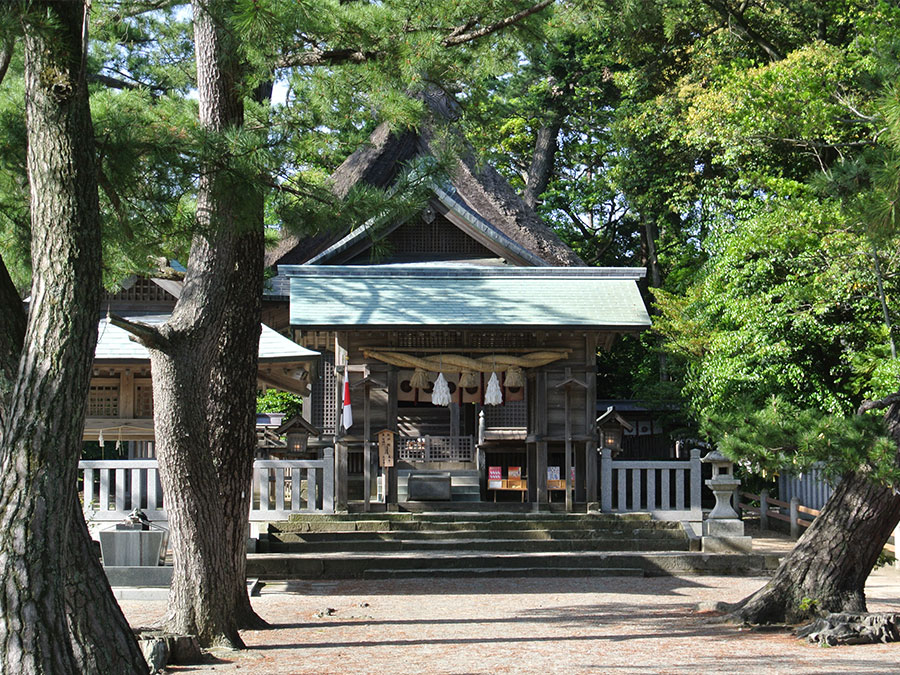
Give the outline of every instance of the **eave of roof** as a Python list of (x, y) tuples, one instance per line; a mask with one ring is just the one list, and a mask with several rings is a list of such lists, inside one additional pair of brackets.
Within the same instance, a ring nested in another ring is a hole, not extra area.
[(306, 328), (360, 326), (386, 328), (410, 327), (427, 328), (474, 325), (499, 329), (520, 327), (539, 328), (567, 327), (600, 330), (632, 331), (647, 328), (651, 323), (636, 283), (646, 273), (642, 268), (488, 267), (465, 265), (406, 264), (371, 266), (281, 266), (280, 271), (291, 278), (291, 324)]
[[(99, 322), (98, 339), (94, 360), (95, 364), (129, 364), (149, 363), (149, 353), (143, 345), (130, 339), (130, 335), (127, 331), (109, 323), (104, 319)], [(259, 359), (261, 363), (282, 363), (307, 362), (318, 358), (320, 353), (301, 346), (262, 324), (259, 347)], [(152, 324), (158, 324), (168, 319), (167, 315), (129, 317), (135, 321)]]

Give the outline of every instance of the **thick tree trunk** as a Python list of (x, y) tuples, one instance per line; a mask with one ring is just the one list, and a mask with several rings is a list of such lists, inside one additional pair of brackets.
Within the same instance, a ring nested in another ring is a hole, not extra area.
[(251, 608), (246, 585), (246, 542), (248, 533), (252, 470), (256, 447), (255, 417), (261, 302), (263, 290), (264, 246), (262, 197), (247, 193), (246, 199), (258, 201), (258, 225), (239, 237), (235, 250), (235, 267), (229, 283), (229, 301), (210, 382), (209, 413), (212, 452), (216, 468), (226, 527), (224, 547), (229, 555), (230, 565), (223, 572), (223, 582), (232, 586), (235, 606), (234, 610), (239, 628), (264, 628), (267, 624)]
[(112, 592), (85, 523), (78, 498), (73, 500), (72, 524), (69, 529), (66, 577), (66, 604), (72, 648), (82, 672), (108, 675), (146, 673), (148, 667), (135, 639), (134, 635)]
[(186, 339), (181, 335), (172, 335), (164, 351), (151, 350), (154, 397), (154, 414), (160, 475), (167, 508), (174, 567), (165, 620), (165, 628), (173, 633), (197, 635), (202, 646), (227, 646), (238, 647), (242, 645), (233, 620), (233, 600), (228, 586), (222, 583), (222, 571), (228, 569), (229, 554), (224, 544), (227, 531), (222, 516), (222, 506), (216, 472), (209, 450), (210, 439), (206, 417), (206, 395), (216, 330), (215, 325), (210, 332), (214, 339)]
[(561, 126), (557, 120), (538, 129), (531, 163), (529, 167), (526, 179), (526, 185), (523, 195), (523, 200), (532, 208), (536, 208), (541, 194), (546, 190), (553, 171), (555, 155), (558, 148), (557, 140)]
[[(25, 73), (29, 179), (31, 187), (32, 266), (31, 306), (20, 361), (0, 439), (0, 673), (89, 673), (94, 662), (85, 660), (86, 652), (71, 645), (65, 593), (75, 501), (75, 477), (99, 311), (100, 291), (100, 225), (98, 196), (94, 168), (94, 142), (83, 69), (82, 24), (84, 9), (81, 3), (32, 3), (25, 24)], [(111, 625), (112, 638), (130, 652), (128, 634)], [(132, 668), (127, 664), (110, 672), (146, 672), (146, 666)], [(98, 611), (93, 620), (104, 623), (108, 617)]]
[[(249, 349), (255, 365), (259, 328), (259, 312), (251, 306), (260, 302), (262, 261), (261, 243), (244, 243), (248, 214), (253, 222), (255, 199), (238, 173), (227, 168), (227, 156), (204, 167), (198, 187), (197, 234), (192, 246), (184, 287), (170, 321), (145, 341), (151, 349), (157, 451), (167, 507), (175, 567), (165, 623), (170, 632), (197, 635), (202, 645), (244, 646), (237, 630), (240, 621), (252, 619), (237, 590), (245, 595), (244, 562), (250, 468), (256, 440), (246, 437), (256, 405), (246, 394), (247, 387), (255, 388), (256, 368), (247, 366), (247, 354), (227, 354), (222, 351)], [(229, 1), (193, 1), (200, 123), (212, 133), (225, 133), (243, 126), (243, 107), (238, 86), (237, 53), (228, 29)]]
[[(900, 496), (894, 494), (893, 490), (871, 481), (866, 471), (859, 471), (844, 477), (814, 522), (800, 539), (792, 552), (783, 560), (770, 581), (758, 592), (742, 601), (733, 611), (732, 617), (750, 623), (801, 622), (828, 612), (866, 612), (864, 585), (885, 543), (900, 519)], [(895, 439), (899, 438), (900, 406), (894, 405), (887, 410), (886, 423)]]

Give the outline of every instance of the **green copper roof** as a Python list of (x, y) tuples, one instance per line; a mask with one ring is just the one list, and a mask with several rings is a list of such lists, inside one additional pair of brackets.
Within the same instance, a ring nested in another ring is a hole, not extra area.
[[(104, 319), (99, 322), (97, 345), (95, 349), (95, 363), (130, 363), (149, 362), (149, 353), (144, 346), (131, 340), (129, 333)], [(262, 325), (259, 347), (259, 358), (261, 363), (269, 363), (307, 361), (318, 357), (320, 353), (304, 348), (266, 326)], [(159, 324), (168, 319), (168, 315), (141, 315), (128, 318), (134, 321), (151, 324)]]
[(481, 267), (462, 265), (407, 264), (372, 266), (279, 266), (279, 271), (291, 278), (290, 316), (292, 325), (301, 327), (400, 326), (442, 326), (549, 327), (558, 326), (609, 329), (644, 329), (651, 323), (636, 283), (644, 274), (644, 269), (626, 268)]

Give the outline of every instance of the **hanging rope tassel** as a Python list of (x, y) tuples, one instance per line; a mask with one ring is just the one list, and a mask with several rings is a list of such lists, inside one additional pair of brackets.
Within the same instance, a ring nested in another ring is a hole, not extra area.
[(462, 388), (477, 388), (480, 384), (480, 379), (478, 373), (471, 371), (465, 371), (461, 373), (459, 385)]
[(504, 384), (506, 387), (515, 388), (523, 387), (525, 384), (524, 374), (522, 368), (517, 366), (510, 366), (507, 370)]
[(427, 389), (429, 385), (427, 374), (424, 369), (416, 367), (414, 373), (410, 380), (410, 387), (417, 389)]
[(434, 384), (434, 388), (432, 396), (432, 401), (433, 405), (448, 406), (451, 401), (449, 386), (442, 372), (439, 374)]
[(485, 405), (500, 405), (502, 402), (502, 393), (496, 372), (492, 372), (492, 373), (485, 391), (484, 398)]

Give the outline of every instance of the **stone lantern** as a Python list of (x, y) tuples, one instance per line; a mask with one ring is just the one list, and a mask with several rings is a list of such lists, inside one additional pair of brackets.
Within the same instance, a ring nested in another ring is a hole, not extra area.
[(752, 548), (752, 538), (744, 535), (744, 524), (730, 502), (735, 490), (740, 484), (740, 480), (734, 477), (732, 461), (716, 450), (708, 453), (701, 461), (712, 465), (712, 477), (704, 482), (712, 491), (716, 499), (716, 504), (703, 523), (702, 538), (703, 552), (749, 552)]

